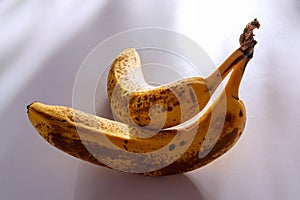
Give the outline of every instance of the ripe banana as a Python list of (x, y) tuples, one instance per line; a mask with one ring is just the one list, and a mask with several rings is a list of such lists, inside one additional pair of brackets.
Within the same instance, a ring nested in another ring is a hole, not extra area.
[(234, 69), (223, 91), (204, 113), (204, 114), (191, 123), (166, 129), (160, 130), (149, 129), (133, 125), (126, 124), (103, 118), (76, 110), (72, 108), (60, 106), (47, 105), (37, 102), (33, 103), (27, 107), (28, 116), (30, 121), (40, 135), (52, 145), (65, 152), (80, 159), (102, 166), (126, 172), (155, 176), (182, 173), (197, 169), (209, 163), (225, 153), (235, 144), (241, 135), (244, 129), (246, 121), (246, 112), (245, 107), (238, 94), (240, 83), (247, 64), (253, 55), (253, 49), (256, 43), (253, 37), (252, 29), (260, 27), (258, 21), (248, 24), (240, 39), (247, 45), (246, 49), (250, 52), (248, 56), (243, 58), (234, 65)]
[[(141, 173), (147, 175), (164, 175), (181, 173), (194, 170), (212, 161), (223, 154), (233, 146), (240, 136), (245, 126), (246, 116), (245, 108), (237, 93), (239, 84), (244, 68), (250, 58), (244, 58), (235, 68), (224, 91), (198, 121), (183, 127), (166, 129), (158, 131), (138, 127), (133, 125), (129, 125), (92, 115), (67, 107), (46, 105), (38, 102), (35, 102), (28, 106), (28, 116), (32, 124), (39, 133), (44, 138), (52, 145), (71, 155), (86, 161), (99, 165), (131, 173)], [(198, 156), (204, 153), (203, 158)], [(214, 134), (221, 131), (221, 134)], [(208, 132), (212, 133), (209, 137)], [(223, 110), (225, 105), (226, 111)]]
[(135, 124), (141, 126), (147, 126), (148, 128), (159, 129), (171, 127), (187, 121), (199, 113), (207, 104), (219, 85), (232, 69), (235, 64), (252, 53), (251, 46), (246, 45), (240, 40), (240, 47), (233, 52), (211, 75), (206, 78), (198, 77), (187, 78), (156, 87), (149, 85), (145, 80), (143, 74), (139, 55), (134, 48), (129, 48), (120, 53), (111, 65), (107, 82), (107, 90), (112, 112), (118, 121), (128, 124)]

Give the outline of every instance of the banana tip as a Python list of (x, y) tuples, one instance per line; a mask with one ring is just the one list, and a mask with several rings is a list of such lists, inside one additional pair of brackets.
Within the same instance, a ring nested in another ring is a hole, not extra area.
[(256, 17), (252, 22), (250, 22), (248, 26), (250, 26), (250, 25), (258, 29), (259, 29), (261, 25), (260, 24), (258, 20), (257, 19)]
[(26, 106), (27, 110), (27, 114), (29, 111), (29, 109), (31, 105), (37, 102), (38, 101), (33, 101), (33, 102)]

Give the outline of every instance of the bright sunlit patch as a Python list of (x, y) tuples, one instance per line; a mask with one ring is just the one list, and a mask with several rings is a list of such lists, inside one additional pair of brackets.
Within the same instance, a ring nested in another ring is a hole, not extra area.
[(234, 48), (238, 48), (239, 44), (238, 37), (242, 33), (244, 24), (258, 16), (253, 16), (253, 10), (257, 10), (260, 5), (258, 1), (245, 2), (243, 1), (231, 0), (225, 1), (217, 0), (215, 1), (194, 1), (191, 3), (188, 1), (182, 1), (178, 6), (176, 12), (177, 19), (175, 21), (176, 25), (175, 26), (182, 33), (196, 42), (207, 52), (216, 65), (223, 61), (224, 57)]

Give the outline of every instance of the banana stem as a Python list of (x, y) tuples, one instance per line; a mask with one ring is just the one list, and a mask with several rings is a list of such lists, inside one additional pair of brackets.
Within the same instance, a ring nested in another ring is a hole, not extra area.
[(208, 77), (206, 79), (207, 86), (212, 94), (218, 87), (220, 83), (228, 74), (234, 66), (239, 64), (243, 59), (248, 58), (250, 59), (247, 62), (252, 58), (254, 50), (254, 46), (258, 43), (257, 42), (253, 37), (254, 37), (253, 30), (260, 27), (260, 24), (256, 18), (252, 22), (248, 23), (244, 29), (243, 33), (240, 36), (239, 40), (240, 44), (240, 47), (231, 54), (218, 68), (218, 69), (214, 72)]
[(237, 99), (239, 98), (239, 89), (240, 85), (246, 66), (253, 56), (254, 51), (254, 47), (257, 43), (257, 41), (253, 39), (254, 35), (254, 32), (253, 34), (254, 29), (259, 28), (260, 24), (256, 18), (252, 22), (248, 23), (240, 37), (239, 41), (241, 46), (240, 45), (240, 50), (245, 54), (246, 58), (242, 59), (237, 65), (233, 71), (226, 85), (225, 90), (227, 95), (231, 95), (233, 97)]
[(222, 81), (228, 74), (234, 66), (235, 65), (246, 56), (244, 54), (241, 50), (242, 49), (238, 49), (234, 51), (213, 73), (205, 79), (206, 81), (207, 87), (212, 95), (218, 87), (219, 85)]
[(240, 49), (248, 56), (252, 56), (254, 50), (254, 46), (258, 43), (257, 42), (253, 37), (254, 37), (254, 32), (253, 34), (254, 29), (258, 29), (260, 28), (260, 24), (256, 18), (252, 21), (253, 22), (248, 23), (243, 32), (240, 36), (239, 43), (240, 41)]

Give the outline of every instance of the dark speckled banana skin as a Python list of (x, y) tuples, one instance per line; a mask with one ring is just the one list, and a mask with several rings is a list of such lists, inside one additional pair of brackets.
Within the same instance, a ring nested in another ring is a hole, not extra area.
[[(256, 42), (252, 37), (245, 37), (244, 39), (248, 45), (252, 46), (252, 50), (248, 57), (243, 58), (234, 65), (234, 69), (223, 91), (203, 114), (192, 123), (159, 131), (122, 123), (100, 117), (79, 111), (69, 107), (48, 105), (37, 102), (33, 103), (27, 107), (29, 119), (33, 126), (42, 137), (52, 145), (68, 154), (91, 163), (125, 172), (140, 174), (151, 176), (158, 176), (182, 173), (195, 170), (211, 162), (219, 157), (233, 147), (240, 137), (244, 129), (246, 121), (246, 112), (244, 104), (239, 98), (239, 87), (246, 67), (253, 54), (253, 48)], [(251, 32), (254, 29), (249, 28)]]
[(149, 128), (157, 129), (173, 127), (190, 119), (199, 113), (207, 104), (221, 82), (233, 68), (235, 64), (245, 57), (247, 57), (246, 53), (240, 49), (235, 50), (210, 76), (205, 79), (200, 77), (193, 77), (180, 80), (163, 85), (155, 87), (148, 85), (143, 77), (139, 54), (132, 48), (128, 48), (119, 55), (112, 64), (108, 75), (107, 86), (108, 95), (111, 107), (115, 117), (120, 121), (127, 124), (135, 124), (141, 126), (146, 126)]
[[(130, 168), (138, 167), (142, 170), (141, 166), (147, 168), (144, 164), (150, 165), (152, 161), (157, 163), (157, 160), (164, 161), (169, 164), (162, 168), (151, 171), (146, 171), (140, 174), (155, 176), (182, 173), (197, 169), (209, 163), (229, 150), (237, 141), (244, 129), (246, 120), (246, 113), (245, 108), (236, 91), (242, 76), (245, 67), (249, 59), (244, 59), (237, 64), (236, 68), (233, 72), (225, 89), (206, 112), (194, 123), (188, 127), (174, 128), (156, 133), (149, 129), (141, 129), (137, 127), (106, 119), (66, 107), (46, 105), (38, 102), (35, 102), (28, 106), (28, 116), (32, 124), (42, 137), (46, 139), (50, 144), (67, 153), (80, 159), (102, 166), (116, 169), (110, 166), (122, 166), (117, 170), (130, 172)], [(134, 162), (126, 162), (127, 158), (123, 154), (124, 151), (137, 153), (147, 153), (159, 150), (165, 146), (167, 146), (168, 151), (158, 155), (154, 158), (150, 156), (146, 159)], [(207, 133), (209, 129), (217, 132), (221, 130), (219, 137), (207, 137)], [(109, 166), (96, 158), (100, 155), (107, 162), (113, 164)], [(209, 153), (200, 159), (199, 154), (201, 149)], [(105, 139), (107, 139), (119, 148), (111, 148)], [(173, 143), (169, 143), (179, 133), (182, 135)], [(222, 112), (223, 105), (227, 106), (225, 112)], [(195, 137), (189, 133), (194, 131), (196, 132)], [(187, 144), (185, 151), (181, 150)], [(172, 157), (177, 157), (170, 162), (169, 162)], [(88, 151), (86, 144), (90, 147)]]

